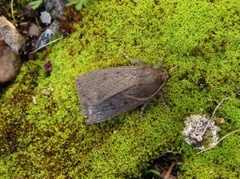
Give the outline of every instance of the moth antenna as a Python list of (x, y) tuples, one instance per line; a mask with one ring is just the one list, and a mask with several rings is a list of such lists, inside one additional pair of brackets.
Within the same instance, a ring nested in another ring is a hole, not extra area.
[(163, 86), (167, 81), (167, 79), (165, 79), (165, 80), (162, 84), (157, 90), (156, 92), (149, 97), (145, 98), (137, 98), (132, 96), (126, 95), (126, 97), (138, 100), (144, 100), (142, 101), (148, 100), (152, 98), (158, 93), (159, 93), (159, 92)]
[(121, 53), (122, 53), (122, 55), (132, 63), (138, 64), (141, 65), (146, 66), (147, 64), (141, 60), (137, 59), (134, 59), (130, 57), (124, 52), (121, 50), (118, 51)]
[(177, 67), (177, 65), (174, 66), (169, 70), (169, 74), (171, 74), (173, 70), (174, 71)]

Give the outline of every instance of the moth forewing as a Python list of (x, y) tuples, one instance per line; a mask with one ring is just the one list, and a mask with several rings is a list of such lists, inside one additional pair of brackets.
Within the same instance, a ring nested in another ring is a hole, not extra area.
[(86, 123), (91, 124), (98, 123), (109, 119), (114, 117), (124, 112), (128, 111), (137, 107), (151, 100), (157, 94), (169, 77), (168, 73), (156, 69), (150, 66), (144, 65), (142, 66), (125, 66), (121, 67), (111, 68), (90, 72), (82, 75), (76, 79), (76, 83), (78, 90), (78, 94), (81, 100), (81, 104), (82, 110), (84, 115), (88, 117)]
[(113, 68), (103, 69), (87, 73), (80, 76), (76, 79), (76, 84), (78, 88), (78, 94), (80, 98), (84, 98), (81, 100), (86, 100), (92, 104), (98, 104), (112, 96), (113, 96), (133, 86), (138, 83), (139, 79), (139, 68), (141, 67), (135, 66), (122, 66), (124, 67), (119, 67)]

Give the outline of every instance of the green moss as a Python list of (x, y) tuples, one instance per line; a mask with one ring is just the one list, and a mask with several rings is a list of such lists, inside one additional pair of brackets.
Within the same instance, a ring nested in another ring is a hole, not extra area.
[[(238, 178), (240, 159), (238, 133), (228, 137), (215, 148), (200, 155), (196, 155), (197, 151), (186, 144), (181, 134), (186, 116), (202, 112), (210, 115), (218, 103), (227, 96), (232, 97), (224, 103), (217, 112), (216, 117), (222, 117), (226, 120), (224, 124), (219, 124), (221, 136), (235, 129), (240, 128), (240, 100), (235, 97), (234, 90), (239, 88), (240, 27), (239, 23), (240, 1), (226, 1), (170, 1), (119, 1), (113, 0), (91, 2), (82, 12), (84, 17), (82, 21), (76, 24), (77, 32), (55, 44), (47, 55), (42, 54), (37, 60), (25, 62), (19, 75), (10, 88), (1, 96), (0, 103), (1, 107), (0, 116), (0, 156), (0, 175), (6, 178), (122, 178), (139, 177), (143, 169), (147, 167), (149, 160), (158, 156), (160, 152), (168, 150), (181, 151), (184, 160), (181, 169), (181, 177), (190, 178)], [(156, 65), (159, 59), (165, 54), (164, 67), (171, 72), (171, 78), (163, 88), (170, 111), (166, 110), (159, 99), (149, 103), (145, 111), (144, 120), (140, 119), (140, 109), (133, 110), (101, 124), (89, 126), (85, 124), (79, 105), (75, 83), (75, 78), (80, 74), (102, 68), (119, 66), (130, 64), (117, 50), (125, 50), (129, 56), (143, 60), (152, 65)], [(50, 77), (45, 77), (42, 65), (46, 60), (52, 60), (53, 70)], [(54, 91), (49, 97), (41, 94), (41, 90), (50, 86), (54, 87)], [(36, 100), (36, 105), (32, 101), (32, 95)]]

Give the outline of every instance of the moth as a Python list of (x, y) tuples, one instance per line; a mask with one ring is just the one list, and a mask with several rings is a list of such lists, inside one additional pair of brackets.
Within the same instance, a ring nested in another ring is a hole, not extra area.
[(78, 91), (78, 95), (80, 98), (83, 115), (87, 117), (86, 123), (91, 124), (99, 123), (105, 121), (114, 117), (122, 113), (133, 109), (137, 107), (145, 104), (153, 99), (161, 90), (162, 86), (166, 83), (169, 78), (169, 75), (166, 71), (155, 68), (152, 67), (139, 60), (135, 60), (129, 57), (126, 53), (122, 52), (125, 57), (132, 62), (140, 64), (140, 66), (124, 66), (104, 69), (98, 70), (84, 74), (76, 78), (76, 84)]

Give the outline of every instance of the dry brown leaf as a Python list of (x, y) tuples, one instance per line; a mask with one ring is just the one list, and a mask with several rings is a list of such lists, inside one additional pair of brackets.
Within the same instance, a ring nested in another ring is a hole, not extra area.
[(23, 51), (25, 47), (25, 38), (20, 34), (12, 23), (7, 20), (4, 16), (0, 16), (0, 35), (7, 44), (11, 47), (14, 52), (18, 54), (21, 48)]

